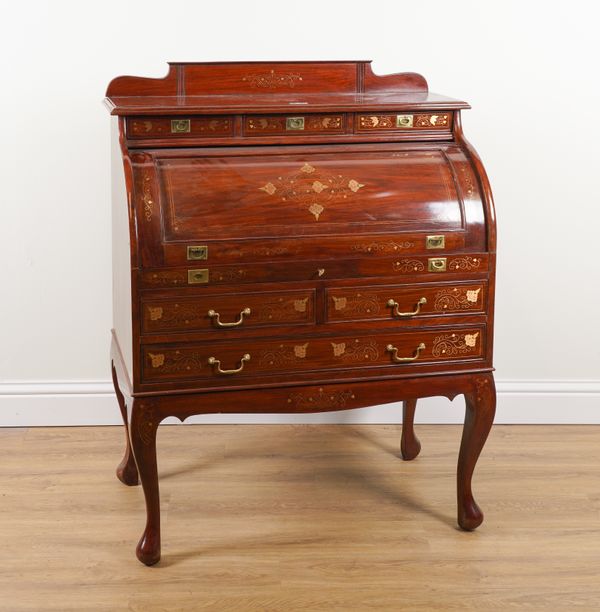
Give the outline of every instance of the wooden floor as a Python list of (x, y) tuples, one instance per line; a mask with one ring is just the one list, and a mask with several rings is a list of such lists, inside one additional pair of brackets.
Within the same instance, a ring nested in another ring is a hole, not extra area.
[(455, 528), (455, 465), (461, 429), (455, 426), (420, 426), (418, 430), (423, 446), (421, 457), (407, 464), (398, 458), (400, 426), (187, 426), (162, 426), (158, 436), (163, 518), (163, 560), (152, 569), (139, 564), (133, 551), (145, 521), (141, 487), (127, 488), (113, 474), (122, 450), (122, 430), (114, 427), (15, 429), (0, 430), (0, 610), (132, 610), (303, 611), (470, 610), (600, 610), (600, 428), (591, 426), (495, 426), (475, 475), (475, 494), (487, 517), (479, 531), (465, 534)]

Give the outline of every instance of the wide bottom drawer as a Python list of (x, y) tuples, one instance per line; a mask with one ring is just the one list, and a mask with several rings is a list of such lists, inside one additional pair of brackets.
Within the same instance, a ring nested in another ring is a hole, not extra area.
[(213, 382), (218, 378), (220, 383), (235, 385), (237, 379), (261, 378), (286, 374), (372, 368), (410, 368), (414, 366), (480, 358), (484, 355), (485, 329), (482, 325), (465, 328), (419, 329), (410, 332), (386, 333), (359, 336), (305, 337), (301, 339), (259, 338), (222, 342), (173, 345), (146, 345), (142, 347), (142, 382), (149, 383), (188, 380)]

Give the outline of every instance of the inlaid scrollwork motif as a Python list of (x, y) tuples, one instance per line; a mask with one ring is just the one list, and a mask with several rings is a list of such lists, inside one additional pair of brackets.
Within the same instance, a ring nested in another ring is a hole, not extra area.
[(339, 297), (331, 295), (335, 311), (342, 311), (346, 314), (352, 315), (365, 314), (377, 314), (380, 312), (381, 308), (377, 295), (360, 293), (358, 293), (352, 296), (343, 296)]
[(308, 309), (308, 297), (304, 298), (280, 298), (261, 304), (258, 314), (258, 320), (265, 321), (279, 321), (288, 319), (295, 313), (306, 313)]
[(437, 357), (450, 357), (475, 352), (478, 340), (479, 332), (475, 332), (470, 334), (447, 334), (438, 336), (434, 338), (432, 350), (432, 354)]
[(338, 343), (331, 342), (334, 357), (338, 357), (345, 361), (375, 361), (379, 356), (379, 350), (375, 341), (354, 339), (354, 341), (348, 343), (344, 342)]
[(152, 187), (151, 189), (152, 176), (149, 171), (144, 173), (143, 178), (142, 196), (144, 216), (147, 222), (151, 222), (154, 208), (154, 201), (152, 195)]
[(434, 310), (438, 311), (451, 310), (463, 310), (476, 308), (479, 301), (479, 295), (481, 291), (481, 287), (474, 289), (455, 288), (447, 288), (437, 291), (434, 297)]
[(365, 185), (354, 179), (320, 170), (308, 163), (304, 163), (300, 170), (285, 176), (281, 176), (268, 182), (258, 189), (271, 196), (275, 196), (282, 201), (290, 201), (303, 206), (318, 220), (325, 210), (328, 203), (333, 203), (347, 198), (358, 192)]
[(202, 369), (202, 361), (203, 357), (200, 353), (188, 352), (182, 353), (180, 350), (161, 353), (147, 353), (150, 361), (150, 365), (152, 369), (160, 370), (161, 373), (174, 373), (190, 371), (196, 371)]
[[(248, 132), (286, 132), (286, 116), (279, 116), (271, 117), (265, 116), (263, 117), (251, 117), (247, 119), (246, 128)], [(342, 127), (343, 115), (329, 115), (327, 116), (310, 116), (306, 117), (303, 131), (315, 132), (331, 130), (338, 130)]]
[[(398, 128), (397, 119), (397, 115), (387, 114), (385, 115), (360, 115), (359, 120), (359, 127), (363, 129), (383, 130), (394, 129)], [(435, 128), (448, 127), (449, 123), (449, 114), (445, 113), (441, 114), (418, 114), (413, 116), (412, 128)]]
[(160, 326), (163, 328), (178, 327), (182, 325), (191, 325), (196, 324), (206, 317), (206, 310), (200, 310), (199, 305), (184, 303), (182, 304), (176, 303), (174, 304), (168, 304), (163, 307), (159, 307), (147, 306), (151, 321), (161, 320)]
[(139, 411), (139, 416), (136, 417), (138, 434), (143, 444), (147, 446), (153, 441), (156, 429), (158, 426), (158, 416), (153, 406), (148, 403), (143, 403), (135, 408)]
[(466, 186), (466, 194), (470, 197), (474, 191), (474, 187), (473, 182), (471, 178), (470, 172), (465, 165), (462, 165), (460, 169), (461, 169), (462, 177)]
[(429, 128), (435, 128), (444, 127), (448, 126), (449, 118), (449, 114), (420, 114), (414, 116), (414, 125), (418, 127)]
[(297, 73), (276, 73), (273, 69), (270, 72), (254, 74), (244, 76), (241, 80), (248, 82), (252, 87), (272, 89), (284, 87), (294, 88), (296, 84), (302, 80), (302, 76)]
[(330, 409), (334, 410), (344, 408), (350, 399), (355, 399), (354, 393), (350, 390), (345, 390), (325, 391), (322, 387), (315, 392), (299, 392), (291, 394), (287, 399), (287, 403), (299, 409), (307, 411), (310, 410), (325, 410)]
[(246, 276), (246, 271), (243, 269), (236, 270), (225, 270), (214, 273), (214, 279), (222, 282), (231, 282), (238, 281), (242, 279)]
[(476, 258), (468, 256), (463, 257), (455, 258), (449, 261), (448, 268), (450, 270), (467, 270), (467, 271), (479, 268), (481, 264), (481, 258)]
[(175, 271), (158, 271), (156, 272), (144, 273), (142, 278), (143, 278), (144, 283), (155, 286), (182, 285), (187, 284), (187, 278), (185, 272)]
[(405, 259), (398, 261), (394, 262), (393, 269), (398, 272), (404, 273), (415, 272), (420, 272), (425, 270), (425, 266), (423, 262), (419, 260), (415, 259)]
[(364, 253), (394, 253), (404, 249), (408, 249), (415, 246), (414, 242), (406, 241), (399, 242), (389, 241), (390, 242), (381, 243), (373, 242), (354, 245), (352, 247), (353, 251)]
[(280, 366), (292, 363), (297, 360), (306, 358), (309, 344), (305, 342), (304, 344), (294, 345), (284, 345), (282, 344), (275, 348), (262, 351), (259, 356), (259, 362), (261, 365)]

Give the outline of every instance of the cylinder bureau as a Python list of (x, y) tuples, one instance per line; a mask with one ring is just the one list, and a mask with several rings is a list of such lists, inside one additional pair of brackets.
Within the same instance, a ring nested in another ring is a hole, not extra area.
[(481, 160), (462, 134), (460, 113), (467, 103), (430, 93), (425, 78), (412, 72), (377, 76), (368, 61), (321, 62), (171, 63), (166, 78), (118, 77), (109, 84), (105, 102), (112, 116), (113, 288), (112, 376), (126, 432), (126, 450), (116, 474), (126, 485), (142, 484), (148, 517), (137, 550), (138, 559), (149, 566), (160, 560), (160, 517), (156, 449), (157, 426), (169, 415), (181, 419), (207, 413), (299, 413), (344, 410), (403, 401), (403, 422), (400, 446), (403, 459), (415, 459), (421, 448), (412, 426), (418, 397), (465, 395), (466, 412), (457, 470), (458, 525), (467, 531), (478, 527), (484, 518), (470, 489), (473, 472), (495, 416), (495, 391), (492, 362), (496, 236), (492, 195)]

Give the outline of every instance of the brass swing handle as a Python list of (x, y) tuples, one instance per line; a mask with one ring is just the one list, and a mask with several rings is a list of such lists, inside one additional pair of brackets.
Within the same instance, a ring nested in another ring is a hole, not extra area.
[(393, 316), (398, 317), (408, 317), (417, 315), (420, 312), (421, 306), (426, 304), (428, 300), (424, 297), (421, 297), (416, 304), (415, 309), (411, 312), (399, 312), (399, 304), (395, 300), (391, 299), (388, 300), (387, 305), (388, 307), (392, 307), (394, 309), (392, 312)]
[(229, 375), (238, 373), (242, 371), (246, 362), (250, 360), (250, 354), (244, 354), (240, 361), (240, 366), (236, 369), (225, 370), (221, 369), (219, 360), (212, 356), (208, 358), (208, 364), (212, 366), (216, 366), (216, 370), (218, 374)]
[(232, 327), (236, 327), (241, 325), (244, 320), (244, 316), (248, 316), (252, 313), (250, 308), (244, 308), (240, 313), (238, 320), (233, 322), (224, 323), (220, 321), (220, 313), (219, 313), (212, 309), (208, 311), (207, 315), (215, 321), (217, 327), (225, 328)]
[(398, 349), (389, 343), (385, 350), (392, 353), (392, 361), (395, 363), (400, 363), (416, 361), (419, 356), (421, 351), (425, 349), (426, 347), (424, 343), (420, 343), (416, 349), (415, 354), (411, 357), (398, 357), (397, 355)]

